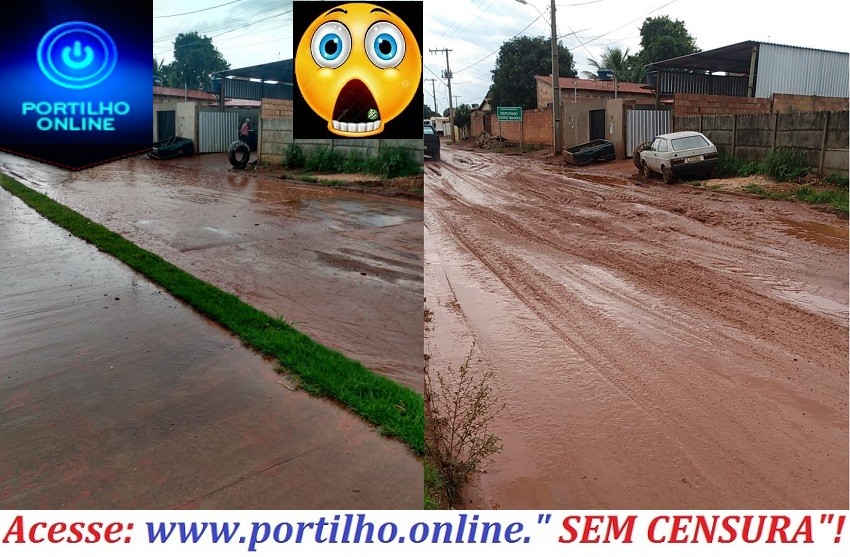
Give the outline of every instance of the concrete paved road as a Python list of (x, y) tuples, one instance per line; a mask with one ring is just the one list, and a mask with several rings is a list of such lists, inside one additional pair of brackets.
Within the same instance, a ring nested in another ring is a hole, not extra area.
[(427, 342), (433, 366), (457, 368), (474, 343), (473, 370), (493, 370), (495, 393), (508, 407), (494, 426), (505, 450), (469, 494), (473, 506), (512, 508), (847, 508), (848, 502), (848, 222), (806, 205), (714, 193), (685, 185), (665, 186), (659, 181), (640, 183), (630, 162), (575, 169), (531, 157), (506, 156), (445, 148), (442, 163), (426, 165), (426, 291), (428, 308), (434, 313)]
[(422, 508), (422, 466), (403, 444), (383, 438), (358, 418), (330, 402), (289, 390), (270, 362), (248, 350), (223, 329), (201, 317), (122, 264), (47, 221), (0, 188), (0, 508), (355, 508)]
[(75, 173), (7, 154), (0, 154), (0, 169), (194, 275), (236, 295), (270, 315), (281, 316), (312, 338), (357, 360), (373, 370), (422, 393), (422, 325), (422, 209), (422, 202), (343, 192), (326, 187), (267, 179), (231, 168), (225, 155), (218, 154), (156, 162), (144, 156), (122, 160)]

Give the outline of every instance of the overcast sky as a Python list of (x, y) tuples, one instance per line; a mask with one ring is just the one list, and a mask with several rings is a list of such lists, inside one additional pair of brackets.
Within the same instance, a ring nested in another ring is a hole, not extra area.
[[(683, 21), (701, 49), (710, 49), (747, 40), (754, 40), (846, 52), (850, 49), (845, 20), (835, 1), (817, 0), (789, 4), (756, 0), (556, 0), (558, 34), (572, 53), (579, 71), (589, 70), (588, 58), (597, 58), (606, 46), (617, 46), (634, 52), (639, 50), (639, 28), (645, 18), (663, 15)], [(424, 78), (436, 78), (437, 107), (442, 111), (448, 105), (446, 85), (441, 78), (445, 65), (445, 54), (430, 54), (429, 49), (451, 48), (450, 62), (454, 75), (451, 89), (459, 102), (479, 103), (489, 88), (497, 52), (501, 44), (516, 35), (549, 36), (549, 3), (545, 0), (528, 0), (528, 6), (513, 0), (424, 0)], [(282, 0), (154, 0), (154, 56), (170, 62), (174, 36), (181, 32), (196, 31), (213, 38), (213, 42), (234, 68), (291, 58), (293, 51), (291, 25), (292, 1)], [(431, 82), (425, 82), (425, 102), (432, 105)]]

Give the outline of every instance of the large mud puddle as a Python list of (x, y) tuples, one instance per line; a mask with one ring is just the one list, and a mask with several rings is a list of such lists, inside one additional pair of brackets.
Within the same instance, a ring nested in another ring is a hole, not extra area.
[(318, 341), (360, 361), (372, 370), (422, 392), (422, 203), (262, 178), (231, 169), (224, 155), (211, 155), (166, 161), (137, 157), (74, 173), (4, 154), (0, 156), (1, 169), (180, 267), (271, 314), (282, 317)]
[(232, 335), (208, 321), (120, 263), (50, 223), (7, 193), (0, 189), (0, 508), (213, 508), (416, 508), (422, 501), (422, 466), (403, 444), (384, 438), (360, 419), (335, 404), (293, 389), (286, 376), (279, 375), (272, 364), (244, 347)]

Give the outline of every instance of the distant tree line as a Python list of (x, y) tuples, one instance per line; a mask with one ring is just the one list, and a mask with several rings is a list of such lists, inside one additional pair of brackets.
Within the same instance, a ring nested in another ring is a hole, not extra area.
[(171, 87), (186, 88), (194, 90), (208, 90), (210, 86), (210, 74), (231, 68), (224, 57), (213, 44), (210, 37), (200, 35), (196, 32), (179, 33), (174, 41), (173, 60), (170, 64), (165, 64), (163, 60), (153, 59), (153, 67), (154, 77), (159, 79), (163, 86)]
[[(640, 29), (641, 49), (634, 54), (615, 46), (608, 46), (598, 60), (589, 59), (588, 63), (594, 68), (611, 70), (618, 81), (641, 83), (645, 81), (648, 64), (694, 53), (699, 51), (695, 39), (690, 35), (682, 21), (674, 20), (665, 15), (645, 19)], [(507, 41), (501, 46), (493, 73), (493, 82), (491, 90), (493, 106), (520, 106), (527, 109), (537, 107), (535, 75), (551, 75), (551, 44), (549, 38), (520, 36)], [(559, 43), (559, 72), (561, 77), (576, 77), (573, 55)], [(583, 72), (582, 77), (594, 79), (598, 76), (592, 72)]]

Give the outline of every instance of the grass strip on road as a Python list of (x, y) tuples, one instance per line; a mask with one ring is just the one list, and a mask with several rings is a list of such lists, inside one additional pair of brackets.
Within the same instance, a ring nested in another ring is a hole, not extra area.
[(424, 452), (424, 409), (422, 396), (415, 392), (371, 371), (360, 363), (318, 343), (280, 319), (274, 318), (242, 301), (237, 297), (199, 279), (65, 206), (5, 175), (0, 172), (0, 185), (47, 219), (123, 262), (235, 334), (246, 345), (265, 355), (275, 358), (285, 370), (296, 376), (305, 390), (312, 394), (336, 400), (378, 427), (382, 434), (396, 437), (409, 445), (416, 454)]

